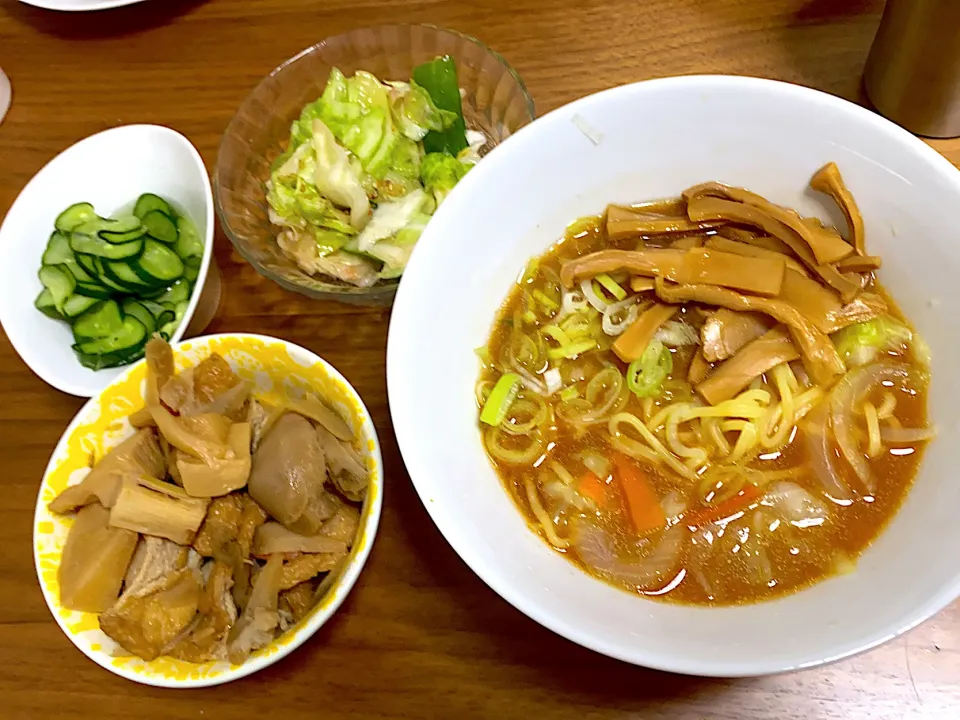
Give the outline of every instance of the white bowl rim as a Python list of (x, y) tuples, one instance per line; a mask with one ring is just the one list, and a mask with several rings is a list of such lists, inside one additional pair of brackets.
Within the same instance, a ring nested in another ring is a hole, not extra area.
[(143, 2), (145, 0), (94, 0), (87, 5), (75, 5), (59, 0), (19, 0), (23, 3), (38, 8), (63, 12), (87, 12), (113, 9)]
[[(215, 212), (211, 182), (202, 158), (193, 143), (183, 134), (167, 126), (144, 123), (137, 123), (112, 127), (85, 137), (59, 152), (39, 169), (19, 192), (10, 207), (9, 213), (43, 173), (66, 154), (100, 139), (107, 134), (148, 131), (168, 135), (184, 145), (197, 167), (198, 175), (202, 178), (203, 198), (207, 213), (207, 225), (202, 231), (205, 244), (198, 275), (192, 291), (187, 309), (170, 342), (175, 343), (180, 341), (194, 314), (205, 284), (212, 259), (215, 229)], [(8, 339), (22, 361), (32, 372), (49, 385), (62, 392), (79, 397), (94, 397), (113, 381), (108, 381), (97, 390), (91, 391), (90, 387), (82, 387), (40, 371), (25, 360), (17, 341), (8, 335)], [(3, 321), (4, 309), (0, 306), (0, 325)], [(5, 219), (0, 225), (0, 235), (2, 235)], [(129, 364), (119, 369), (125, 369), (133, 365)]]
[[(669, 662), (641, 647), (625, 652), (544, 612), (508, 582), (482, 570), (482, 566), (469, 544), (461, 543), (453, 529), (456, 517), (442, 513), (436, 502), (428, 499), (418, 477), (425, 469), (423, 435), (404, 421), (409, 394), (403, 388), (408, 379), (402, 376), (404, 360), (401, 356), (409, 353), (403, 333), (420, 321), (406, 309), (414, 291), (401, 283), (393, 306), (387, 346), (387, 381), (389, 405), (399, 448), (409, 475), (426, 510), (445, 538), (461, 558), (491, 589), (528, 617), (566, 639), (604, 655), (632, 664), (672, 673), (705, 677), (755, 677), (817, 667), (861, 654), (909, 631), (941, 611), (960, 596), (960, 577), (929, 601), (906, 616), (893, 631), (876, 631), (859, 646), (846, 651), (800, 662), (715, 662), (693, 658)], [(713, 89), (766, 89), (772, 92), (826, 104), (887, 134), (889, 138), (917, 154), (960, 193), (960, 170), (925, 142), (899, 126), (866, 108), (834, 95), (801, 85), (759, 77), (716, 74), (696, 74), (651, 79), (613, 87), (578, 99), (551, 111), (523, 127), (492, 152), (460, 182), (453, 192), (463, 196), (498, 166), (509, 162), (510, 154), (523, 146), (543, 126), (570, 122), (581, 111), (602, 100), (608, 100), (655, 88), (681, 89), (692, 93), (708, 84)], [(429, 230), (441, 226), (434, 221), (424, 232), (407, 268), (408, 277), (423, 256), (422, 248), (444, 241)], [(445, 202), (436, 212), (440, 215), (453, 212), (451, 203)]]
[[(234, 666), (212, 677), (191, 678), (184, 680), (171, 679), (159, 676), (146, 676), (134, 673), (124, 667), (119, 668), (106, 662), (102, 654), (90, 652), (85, 646), (79, 645), (63, 619), (53, 606), (43, 582), (39, 582), (45, 603), (62, 631), (78, 650), (101, 667), (121, 677), (145, 685), (168, 688), (196, 688), (216, 686), (246, 677), (279, 661), (304, 644), (335, 614), (353, 588), (366, 563), (375, 541), (382, 512), (384, 476), (380, 441), (370, 413), (356, 389), (334, 366), (308, 349), (286, 340), (261, 334), (228, 332), (195, 337), (182, 342), (194, 344), (205, 344), (214, 340), (228, 338), (259, 341), (294, 349), (316, 364), (320, 364), (336, 382), (349, 389), (364, 415), (362, 429), (375, 443), (370, 452), (379, 468), (380, 491), (372, 494), (370, 512), (366, 522), (358, 530), (358, 534), (365, 533), (369, 539), (355, 554), (328, 592), (336, 588), (342, 589), (325, 608), (311, 617), (294, 638), (286, 642), (274, 653), (248, 660), (241, 665)], [(38, 492), (33, 521), (33, 551), (35, 571), (39, 580), (41, 572), (36, 533), (45, 480), (66, 448), (67, 439), (83, 420), (91, 405), (99, 398), (99, 394), (87, 401), (78, 411), (61, 436), (45, 468)], [(147, 361), (142, 359), (127, 367), (108, 387), (125, 380), (135, 367)], [(174, 352), (180, 344), (174, 344)]]

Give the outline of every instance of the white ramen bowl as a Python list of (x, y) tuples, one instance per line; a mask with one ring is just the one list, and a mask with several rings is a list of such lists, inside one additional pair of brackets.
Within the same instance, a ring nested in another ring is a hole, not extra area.
[(213, 254), (214, 214), (211, 186), (202, 158), (188, 139), (171, 128), (153, 125), (130, 125), (116, 127), (85, 138), (63, 151), (47, 164), (24, 187), (0, 226), (0, 324), (21, 358), (35, 374), (56, 389), (84, 398), (96, 395), (124, 372), (127, 366), (94, 370), (82, 366), (71, 347), (75, 341), (69, 323), (47, 317), (34, 307), (34, 302), (43, 287), (37, 276), (43, 254), (59, 213), (75, 202), (91, 202), (98, 213), (106, 216), (131, 206), (144, 191), (158, 194), (186, 212), (195, 224), (204, 243), (204, 253), (187, 310), (172, 337), (174, 343), (182, 338), (198, 307)]
[[(958, 437), (960, 326), (951, 315), (960, 298), (960, 235), (955, 212), (960, 205), (960, 172), (920, 140), (873, 113), (835, 97), (797, 86), (753, 78), (704, 76), (656, 80), (612, 89), (562, 107), (523, 129), (474, 168), (439, 209), (418, 244), (394, 304), (388, 349), (388, 388), (393, 421), (406, 466), (426, 508), (451, 545), (487, 584), (532, 619), (577, 643), (628, 662), (669, 671), (708, 676), (751, 676), (811, 667), (874, 647), (917, 625), (960, 596), (960, 524), (955, 521), (960, 498), (952, 452)], [(495, 315), (528, 258), (546, 250), (576, 217), (601, 212), (608, 202), (627, 203), (673, 195), (691, 185), (711, 179), (751, 189), (777, 202), (840, 224), (843, 219), (806, 188), (810, 176), (827, 161), (836, 161), (864, 213), (869, 251), (885, 259), (880, 277), (931, 347), (934, 362), (929, 412), (941, 435), (927, 451), (914, 486), (899, 513), (859, 560), (856, 571), (777, 600), (747, 606), (706, 608), (659, 603), (624, 592), (586, 574), (551, 549), (530, 530), (483, 454), (473, 390), (479, 368), (473, 349), (486, 343)]]

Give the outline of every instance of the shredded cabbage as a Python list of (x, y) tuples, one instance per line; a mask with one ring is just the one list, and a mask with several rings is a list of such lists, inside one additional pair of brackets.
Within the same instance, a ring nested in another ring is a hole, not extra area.
[(383, 262), (385, 266), (381, 273), (384, 278), (395, 277), (402, 273), (417, 242), (430, 216), (422, 211), (429, 199), (423, 189), (417, 189), (394, 202), (382, 203), (378, 206), (369, 223), (357, 239), (357, 250)]
[(874, 319), (847, 327), (834, 334), (833, 339), (837, 350), (848, 366), (860, 366), (875, 361), (881, 352), (897, 350), (903, 352), (912, 340), (913, 334), (910, 329), (890, 316), (880, 316)]
[(341, 206), (350, 208), (350, 224), (356, 228), (361, 228), (367, 223), (370, 207), (369, 200), (360, 183), (359, 175), (351, 164), (347, 153), (337, 142), (331, 131), (321, 120), (315, 119), (313, 123), (313, 136), (311, 144), (315, 153), (316, 167), (313, 180), (317, 190), (333, 202)]
[(356, 284), (371, 284), (370, 272), (383, 279), (397, 277), (403, 272), (414, 247), (436, 207), (476, 160), (486, 139), (482, 133), (473, 133), (463, 161), (442, 153), (424, 158), (423, 140), (430, 132), (443, 133), (463, 120), (457, 112), (439, 108), (429, 90), (415, 82), (383, 82), (368, 72), (359, 71), (349, 78), (334, 67), (320, 98), (306, 105), (291, 125), (289, 146), (273, 163), (266, 190), (270, 221), (286, 230), (281, 248), (307, 272), (323, 272)]
[(420, 141), (430, 131), (442, 131), (452, 126), (458, 116), (454, 112), (437, 108), (430, 96), (424, 89), (415, 83), (409, 83), (402, 89), (395, 83), (391, 108), (398, 126), (406, 137), (414, 141)]
[(453, 188), (471, 167), (457, 159), (444, 153), (429, 153), (423, 158), (420, 168), (420, 176), (426, 190), (432, 194), (437, 205), (441, 204)]

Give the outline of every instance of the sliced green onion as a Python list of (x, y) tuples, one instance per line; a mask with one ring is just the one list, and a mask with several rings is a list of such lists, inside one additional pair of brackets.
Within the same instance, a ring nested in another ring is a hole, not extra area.
[(484, 405), (480, 415), (480, 422), (496, 427), (502, 423), (519, 391), (521, 383), (520, 377), (513, 373), (506, 373), (498, 379)]
[(653, 339), (649, 344), (640, 358), (631, 362), (627, 370), (626, 378), (628, 389), (638, 397), (643, 398), (652, 397), (660, 393), (664, 381), (673, 369), (672, 356), (669, 350), (659, 340)]
[(568, 343), (558, 348), (548, 349), (547, 354), (549, 359), (571, 358), (575, 357), (583, 353), (597, 348), (597, 342), (591, 339)]
[(602, 221), (600, 217), (596, 216), (586, 216), (578, 219), (568, 225), (565, 231), (565, 236), (577, 238), (592, 233), (598, 232), (600, 225)]
[(489, 350), (486, 346), (482, 346), (475, 349), (475, 353), (480, 360), (483, 365), (492, 365), (493, 363), (491, 355)]
[(520, 279), (520, 284), (532, 282), (539, 270), (539, 258), (535, 257), (529, 261)]
[(618, 301), (624, 300), (628, 293), (615, 281), (606, 273), (598, 274), (594, 279)]
[(602, 329), (599, 324), (581, 315), (573, 315), (561, 322), (559, 326), (571, 341), (595, 338), (597, 331)]
[(554, 311), (559, 310), (559, 305), (553, 300), (539, 289), (534, 289), (532, 292), (533, 297), (540, 302), (545, 309), (549, 311)]
[(530, 310), (528, 310), (523, 313), (522, 317), (523, 321), (529, 324), (536, 324), (537, 318), (535, 313)]
[(568, 402), (574, 398), (579, 397), (579, 392), (576, 386), (572, 385), (562, 389), (559, 393), (560, 399), (564, 402)]
[(555, 325), (547, 325), (542, 328), (542, 332), (557, 342), (561, 346), (569, 345), (572, 339), (559, 327)]

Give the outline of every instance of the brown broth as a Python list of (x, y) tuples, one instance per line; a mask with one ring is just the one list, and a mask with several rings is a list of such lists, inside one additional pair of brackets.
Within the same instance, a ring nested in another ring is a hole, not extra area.
[[(800, 469), (791, 480), (828, 505), (830, 518), (822, 525), (800, 529), (782, 525), (773, 532), (757, 521), (752, 511), (726, 524), (708, 563), (694, 568), (692, 534), (686, 539), (680, 569), (659, 588), (642, 590), (598, 573), (582, 562), (574, 549), (556, 550), (586, 571), (633, 592), (670, 602), (729, 605), (762, 601), (791, 593), (851, 567), (857, 556), (874, 540), (898, 510), (917, 473), (924, 446), (887, 450), (868, 463), (877, 479), (877, 491), (871, 498), (860, 495), (847, 507), (829, 500), (822, 491), (807, 460), (802, 428), (797, 427), (790, 443), (772, 458), (751, 460), (749, 466), (764, 470)], [(588, 450), (608, 458), (617, 453), (605, 422), (583, 431), (556, 417), (543, 437), (546, 459), (535, 466), (509, 464), (490, 458), (511, 497), (536, 533), (545, 535), (527, 500), (525, 484), (529, 478), (542, 493), (543, 462), (557, 461), (575, 476), (585, 469), (579, 455)], [(524, 292), (541, 286), (544, 270), (559, 272), (561, 261), (609, 247), (632, 249), (638, 240), (609, 242), (601, 228), (600, 217), (580, 224), (539, 259), (539, 269), (533, 283), (515, 285), (501, 309), (487, 345), (491, 358), (500, 358), (515, 321), (527, 308)], [(626, 509), (615, 480), (610, 480), (605, 490), (611, 508), (592, 513), (590, 520), (605, 529), (614, 540), (618, 556), (628, 562), (635, 553), (638, 539), (626, 519)], [(926, 387), (896, 389), (897, 403), (894, 416), (905, 428), (926, 426)], [(633, 459), (648, 476), (661, 500), (670, 493), (680, 493), (689, 505), (696, 484), (663, 467)], [(764, 536), (761, 540), (772, 568), (771, 582), (759, 582), (738, 554), (743, 533)], [(674, 366), (670, 378), (685, 379), (693, 352), (679, 350), (673, 353)], [(835, 465), (850, 487), (857, 488), (857, 478), (835, 447)], [(560, 515), (556, 530), (561, 537), (569, 532), (579, 513), (569, 509)], [(602, 348), (583, 357), (613, 363), (623, 372), (625, 367), (610, 350)], [(624, 410), (644, 419), (643, 402), (630, 392)], [(698, 328), (703, 314), (688, 306), (688, 312), (677, 318)], [(479, 380), (495, 382), (501, 371), (486, 367)], [(872, 392), (869, 399), (878, 405), (886, 387)], [(555, 409), (563, 403), (554, 394), (547, 401)], [(903, 319), (891, 301), (891, 313)], [(654, 404), (659, 408), (666, 400), (660, 397)], [(872, 290), (883, 292), (875, 283)]]

